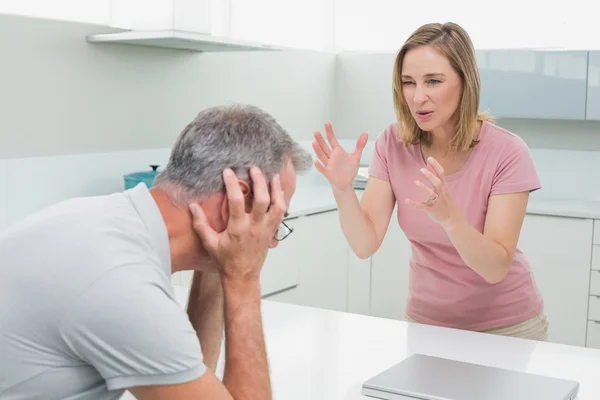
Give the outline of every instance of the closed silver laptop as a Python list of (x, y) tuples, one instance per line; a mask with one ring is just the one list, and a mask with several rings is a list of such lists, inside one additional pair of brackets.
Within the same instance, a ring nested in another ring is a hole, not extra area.
[(579, 392), (579, 383), (574, 381), (497, 368), (418, 354), (415, 354), (367, 381), (363, 385), (362, 394), (379, 399), (392, 400), (418, 399), (423, 400), (574, 400)]

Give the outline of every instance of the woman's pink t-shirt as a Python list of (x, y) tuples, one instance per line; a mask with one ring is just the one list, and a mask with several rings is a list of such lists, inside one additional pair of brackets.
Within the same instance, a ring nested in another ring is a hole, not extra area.
[[(525, 256), (518, 248), (507, 276), (502, 282), (495, 284), (488, 283), (465, 264), (442, 227), (430, 218), (426, 211), (413, 208), (405, 204), (405, 198), (424, 202), (426, 194), (414, 184), (415, 180), (427, 181), (418, 170), (425, 166), (419, 143), (406, 147), (396, 137), (396, 124), (391, 124), (377, 137), (369, 171), (371, 176), (390, 182), (397, 201), (399, 224), (411, 244), (409, 291), (406, 313), (412, 318), (423, 323), (468, 330), (480, 331), (522, 322), (537, 315), (543, 308), (543, 301)], [(487, 121), (482, 124), (477, 144), (460, 170), (446, 178), (449, 191), (456, 206), (478, 232), (483, 232), (489, 196), (517, 192), (538, 190), (541, 186), (529, 149), (521, 138)]]

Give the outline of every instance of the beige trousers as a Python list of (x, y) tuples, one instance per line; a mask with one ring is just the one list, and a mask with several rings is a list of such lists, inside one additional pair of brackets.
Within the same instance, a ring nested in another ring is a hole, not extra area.
[[(481, 331), (484, 333), (494, 334), (528, 339), (542, 341), (548, 341), (548, 327), (549, 323), (545, 315), (543, 312), (526, 321), (512, 325)], [(406, 321), (411, 322), (420, 323), (406, 315), (405, 316)]]

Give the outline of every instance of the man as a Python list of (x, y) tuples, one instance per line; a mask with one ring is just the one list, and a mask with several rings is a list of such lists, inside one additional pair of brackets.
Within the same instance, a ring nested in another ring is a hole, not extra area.
[[(164, 399), (271, 399), (270, 381), (261, 322), (259, 275), (269, 247), (277, 246), (278, 230), (295, 189), (296, 172), (310, 167), (311, 157), (266, 113), (252, 106), (213, 107), (200, 113), (182, 132), (173, 149), (168, 165), (149, 190), (142, 184), (131, 190), (106, 196), (66, 200), (27, 218), (0, 234), (0, 399), (118, 399), (127, 389), (139, 400)], [(188, 314), (177, 304), (169, 274), (184, 270), (195, 270)], [(223, 317), (225, 328), (225, 371), (222, 383), (213, 375), (220, 348)]]

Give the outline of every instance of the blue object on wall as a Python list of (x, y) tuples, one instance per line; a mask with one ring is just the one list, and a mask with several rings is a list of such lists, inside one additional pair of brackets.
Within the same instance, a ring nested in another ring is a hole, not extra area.
[(153, 170), (135, 172), (128, 174), (124, 175), (125, 190), (130, 189), (136, 186), (140, 183), (144, 183), (149, 189), (151, 187), (155, 178), (159, 172), (157, 170), (159, 166), (157, 165), (149, 165)]

